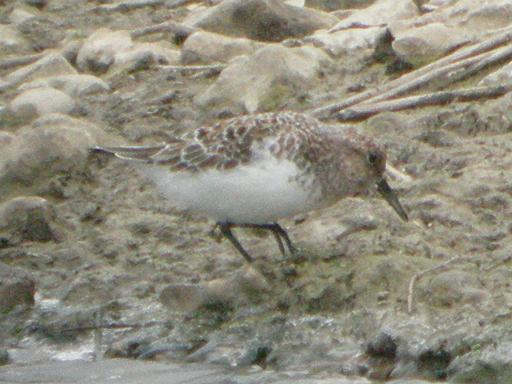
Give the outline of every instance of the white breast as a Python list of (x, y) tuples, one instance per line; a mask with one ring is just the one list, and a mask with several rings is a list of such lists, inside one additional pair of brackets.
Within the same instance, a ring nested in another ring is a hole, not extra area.
[(287, 160), (279, 160), (272, 157), (267, 157), (254, 163), (239, 166), (229, 170), (210, 170), (196, 173), (182, 172), (173, 173), (167, 167), (147, 164), (137, 164), (137, 168), (149, 179), (155, 183), (161, 194), (172, 202), (177, 208), (185, 210), (220, 221), (236, 223), (255, 223), (260, 224), (267, 223), (308, 211), (318, 206), (320, 191), (312, 186), (312, 178), (306, 183), (309, 188), (296, 181), (296, 177), (300, 172), (295, 163)]

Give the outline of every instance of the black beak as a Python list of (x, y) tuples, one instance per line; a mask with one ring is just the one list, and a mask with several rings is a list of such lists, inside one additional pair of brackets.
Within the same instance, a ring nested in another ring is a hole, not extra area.
[(408, 221), (408, 216), (398, 199), (398, 198), (394, 190), (390, 187), (385, 178), (381, 178), (377, 183), (377, 190), (385, 199), (400, 217), (403, 221)]

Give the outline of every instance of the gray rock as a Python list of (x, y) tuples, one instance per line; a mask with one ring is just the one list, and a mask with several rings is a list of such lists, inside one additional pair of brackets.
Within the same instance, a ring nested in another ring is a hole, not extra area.
[(119, 52), (115, 55), (114, 68), (117, 69), (123, 69), (134, 70), (149, 67), (156, 64), (165, 65), (174, 65), (179, 63), (180, 59), (180, 54), (178, 50), (174, 49), (170, 43), (163, 41), (158, 42), (136, 43), (131, 49)]
[(245, 55), (250, 55), (264, 45), (245, 38), (233, 38), (218, 34), (205, 31), (197, 31), (188, 37), (183, 46), (181, 52), (181, 61), (183, 64), (202, 63), (227, 62), (236, 56)]
[(160, 292), (159, 297), (160, 302), (166, 306), (176, 310), (187, 311), (191, 311), (207, 305), (218, 305), (231, 306), (236, 303), (246, 302), (254, 296), (260, 296), (268, 290), (268, 284), (264, 277), (252, 268), (248, 268), (244, 271), (238, 271), (232, 277), (216, 279), (206, 283), (196, 284), (172, 284), (167, 286)]
[(18, 243), (24, 240), (35, 241), (47, 241), (55, 239), (55, 235), (51, 224), (55, 217), (55, 212), (53, 207), (46, 199), (35, 196), (23, 196), (11, 199), (0, 205), (0, 236), (8, 241), (10, 245)]
[(0, 366), (8, 364), (10, 360), (8, 351), (4, 349), (0, 349)]
[(461, 271), (447, 271), (438, 274), (432, 278), (423, 289), (423, 294), (430, 300), (431, 304), (438, 306), (452, 306), (463, 303), (466, 304), (477, 304), (482, 302), (489, 297), (489, 293), (483, 289), (482, 285), (476, 278), (474, 274)]
[(326, 31), (320, 31), (305, 38), (304, 41), (312, 44), (320, 48), (330, 55), (336, 57), (341, 57), (347, 54), (353, 54), (353, 51), (358, 50), (375, 50), (387, 35), (389, 31), (384, 27), (370, 27), (358, 29), (358, 28), (342, 30), (333, 33)]
[[(15, 185), (29, 187), (35, 187), (40, 180), (48, 182), (50, 177), (60, 172), (68, 172), (84, 170), (89, 152), (91, 146), (97, 145), (99, 136), (97, 130), (90, 125), (82, 123), (75, 126), (68, 126), (68, 121), (81, 123), (78, 119), (67, 120), (59, 115), (49, 115), (45, 118), (35, 121), (33, 127), (26, 127), (19, 130), (17, 136), (2, 155), (0, 159), (0, 191), (7, 193)], [(52, 122), (56, 122), (55, 126)]]
[(400, 59), (405, 62), (417, 67), (427, 64), (434, 61), (448, 52), (470, 41), (465, 35), (463, 30), (455, 27), (449, 27), (441, 23), (433, 23), (415, 28), (395, 28), (391, 27), (391, 32), (394, 38), (392, 45), (393, 50)]
[(0, 24), (0, 50), (5, 53), (14, 53), (22, 51), (28, 48), (28, 43), (24, 37), (15, 29), (8, 25), (4, 25)]
[(512, 63), (503, 66), (497, 70), (484, 77), (479, 83), (479, 85), (484, 86), (497, 86), (495, 85), (512, 86)]
[(4, 314), (10, 311), (19, 305), (34, 305), (35, 284), (34, 281), (30, 275), (22, 269), (13, 267), (2, 263), (0, 263), (0, 314)]
[(96, 76), (84, 74), (77, 74), (75, 75), (69, 75), (53, 76), (34, 80), (30, 82), (26, 83), (19, 87), (21, 91), (37, 88), (46, 88), (50, 87), (61, 91), (72, 97), (76, 97), (84, 95), (108, 91), (111, 89), (108, 84)]
[(305, 0), (305, 6), (307, 7), (314, 8), (329, 12), (341, 9), (362, 8), (368, 6), (376, 0)]
[(175, 64), (179, 62), (179, 52), (171, 47), (170, 43), (165, 42), (143, 43), (134, 43), (131, 38), (129, 31), (121, 30), (115, 32), (105, 28), (101, 28), (96, 31), (83, 43), (78, 52), (76, 60), (78, 69), (99, 73), (105, 73), (113, 67), (117, 69), (122, 68), (126, 68), (132, 70), (138, 69), (155, 63), (162, 64)]
[[(223, 70), (215, 83), (195, 99), (196, 104), (203, 108), (226, 108), (233, 112), (243, 111), (248, 112), (275, 110), (294, 97), (303, 96), (319, 79), (318, 75), (323, 66), (330, 63), (329, 57), (319, 49), (311, 47), (289, 48), (276, 44), (264, 47), (251, 56), (245, 56), (234, 60), (227, 68)], [(248, 72), (251, 76), (247, 77)]]
[(5, 78), (6, 81), (14, 85), (16, 85), (22, 82), (33, 80), (38, 78), (61, 75), (77, 74), (77, 72), (61, 54), (57, 53), (49, 53), (48, 55), (29, 65), (23, 67), (9, 74)]
[(40, 51), (52, 48), (56, 48), (60, 42), (64, 39), (65, 33), (63, 29), (59, 28), (57, 24), (50, 19), (45, 17), (37, 16), (25, 20), (17, 25), (18, 29), (29, 42), (33, 50)]
[(477, 349), (469, 352), (453, 360), (447, 370), (450, 381), (460, 383), (482, 383), (505, 384), (509, 384), (512, 376), (512, 342), (509, 340), (495, 340), (492, 344), (485, 347), (480, 350)]
[(73, 99), (65, 93), (56, 89), (48, 87), (30, 89), (22, 93), (12, 100), (9, 107), (16, 117), (23, 120), (29, 120), (35, 117), (55, 113), (69, 113), (73, 111), (75, 107), (75, 103)]
[(102, 73), (106, 72), (115, 60), (115, 55), (122, 51), (127, 51), (133, 47), (133, 43), (128, 31), (121, 30), (119, 31), (112, 31), (105, 28), (101, 28), (96, 31), (87, 38), (79, 50), (77, 57), (77, 67), (81, 70)]
[(398, 0), (394, 1), (384, 0), (378, 0), (367, 8), (355, 11), (349, 16), (337, 23), (330, 31), (333, 32), (354, 27), (369, 26), (381, 26), (386, 25), (394, 21), (401, 21), (413, 18), (419, 15), (419, 11), (415, 3), (411, 0)]
[(4, 131), (0, 131), (0, 149), (7, 146), (13, 141), (15, 136), (12, 134), (8, 132)]
[(25, 9), (21, 8), (14, 8), (9, 15), (9, 21), (15, 25), (18, 25), (30, 19), (31, 18), (35, 17), (35, 13), (29, 12)]
[(28, 5), (33, 6), (39, 8), (43, 8), (46, 4), (47, 6), (48, 0), (24, 0), (24, 2)]
[(295, 7), (276, 0), (226, 0), (202, 13), (193, 20), (184, 21), (189, 25), (209, 31), (236, 37), (245, 37), (256, 40), (277, 42), (292, 37), (302, 37), (310, 34), (319, 29), (325, 29), (334, 25), (339, 19), (326, 13), (306, 8)]

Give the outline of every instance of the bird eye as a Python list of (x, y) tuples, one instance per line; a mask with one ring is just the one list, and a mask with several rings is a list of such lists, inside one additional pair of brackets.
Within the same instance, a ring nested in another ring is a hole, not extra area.
[(378, 159), (379, 155), (374, 151), (369, 151), (369, 153), (367, 155), (367, 159), (369, 163), (370, 164), (372, 165), (376, 163)]

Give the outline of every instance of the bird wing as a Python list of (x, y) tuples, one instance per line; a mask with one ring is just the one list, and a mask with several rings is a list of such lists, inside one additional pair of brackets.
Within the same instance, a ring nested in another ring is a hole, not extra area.
[(201, 170), (214, 169), (224, 170), (233, 168), (240, 164), (248, 163), (255, 154), (255, 143), (260, 143), (267, 139), (271, 139), (267, 149), (277, 157), (283, 156), (295, 147), (298, 141), (295, 133), (296, 125), (306, 118), (296, 114), (288, 113), (282, 114), (268, 113), (266, 114), (243, 116), (219, 122), (212, 126), (199, 128), (179, 138), (173, 138), (164, 143), (148, 146), (96, 147), (95, 151), (110, 153), (121, 159), (166, 165), (173, 171), (189, 171), (193, 172)]

